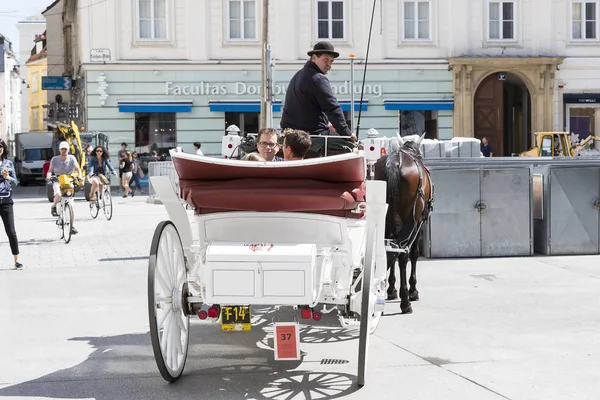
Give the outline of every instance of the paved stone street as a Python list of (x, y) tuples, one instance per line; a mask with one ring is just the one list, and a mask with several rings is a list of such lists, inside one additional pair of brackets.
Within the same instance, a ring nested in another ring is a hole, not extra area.
[(358, 342), (353, 331), (343, 331), (329, 315), (317, 326), (304, 327), (301, 334), (303, 361), (280, 363), (273, 361), (269, 322), (274, 319), (285, 320), (291, 316), (268, 309), (254, 309), (263, 322), (246, 333), (221, 333), (218, 326), (192, 321), (190, 350), (183, 378), (170, 386), (161, 377), (155, 363), (150, 342), (147, 309), (147, 258), (155, 225), (168, 217), (162, 205), (147, 204), (145, 196), (125, 199), (114, 195), (114, 219), (107, 222), (102, 214), (92, 221), (86, 203), (80, 199), (75, 206), (78, 233), (68, 245), (60, 240), (42, 188), (19, 188), (14, 212), (25, 270), (14, 271), (6, 235), (0, 232), (0, 398), (101, 399), (381, 399), (432, 400), (436, 399), (515, 400), (561, 399), (597, 400), (600, 392), (600, 256), (435, 260), (419, 261), (419, 286), (421, 301), (413, 303), (413, 315), (400, 315), (398, 302), (389, 302), (378, 330), (371, 339), (367, 385), (360, 389), (355, 385)]

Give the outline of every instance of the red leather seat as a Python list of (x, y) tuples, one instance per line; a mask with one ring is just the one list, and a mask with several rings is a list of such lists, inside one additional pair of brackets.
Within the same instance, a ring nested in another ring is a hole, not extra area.
[(287, 212), (306, 212), (352, 218), (362, 218), (362, 213), (353, 212), (360, 201), (364, 201), (365, 162), (362, 156), (351, 154), (299, 161), (261, 163), (249, 161), (214, 159), (178, 153), (173, 156), (173, 162), (179, 176), (181, 198), (194, 207), (197, 214), (203, 214), (227, 211)]

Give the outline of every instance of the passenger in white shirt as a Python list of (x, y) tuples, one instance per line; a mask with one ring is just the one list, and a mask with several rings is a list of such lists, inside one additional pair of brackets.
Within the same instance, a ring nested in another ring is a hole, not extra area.
[(195, 151), (197, 155), (204, 155), (201, 149), (201, 143), (199, 142), (194, 142), (193, 144)]

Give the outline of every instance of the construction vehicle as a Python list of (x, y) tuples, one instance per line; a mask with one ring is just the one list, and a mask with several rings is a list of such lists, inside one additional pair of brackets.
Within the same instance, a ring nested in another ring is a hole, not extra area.
[(590, 135), (575, 146), (572, 145), (570, 132), (536, 132), (535, 134), (536, 146), (528, 151), (520, 153), (519, 156), (524, 157), (573, 157), (583, 150), (584, 150), (587, 144), (594, 139), (600, 139), (594, 136)]
[[(85, 178), (87, 174), (88, 162), (87, 158), (90, 151), (99, 144), (106, 149), (108, 144), (108, 137), (102, 133), (94, 132), (80, 132), (79, 128), (73, 120), (69, 125), (59, 122), (52, 124), (48, 124), (54, 131), (52, 147), (55, 156), (59, 154), (58, 148), (61, 141), (65, 141), (69, 143), (70, 147), (70, 154), (74, 155), (83, 173), (82, 178), (85, 184), (76, 187), (75, 191), (79, 191), (83, 189), (85, 198), (89, 202), (89, 193), (91, 185)], [(52, 184), (47, 184), (47, 196), (49, 201), (53, 201), (53, 195)], [(77, 177), (76, 171), (73, 176)]]

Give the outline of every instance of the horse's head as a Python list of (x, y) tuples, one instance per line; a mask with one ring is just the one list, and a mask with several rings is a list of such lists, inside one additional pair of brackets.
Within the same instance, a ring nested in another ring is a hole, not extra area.
[(397, 133), (398, 144), (399, 148), (397, 150), (401, 149), (406, 152), (418, 158), (422, 159), (422, 154), (420, 148), (421, 143), (425, 135), (425, 133), (419, 137), (416, 141), (410, 140), (405, 142), (404, 138)]

